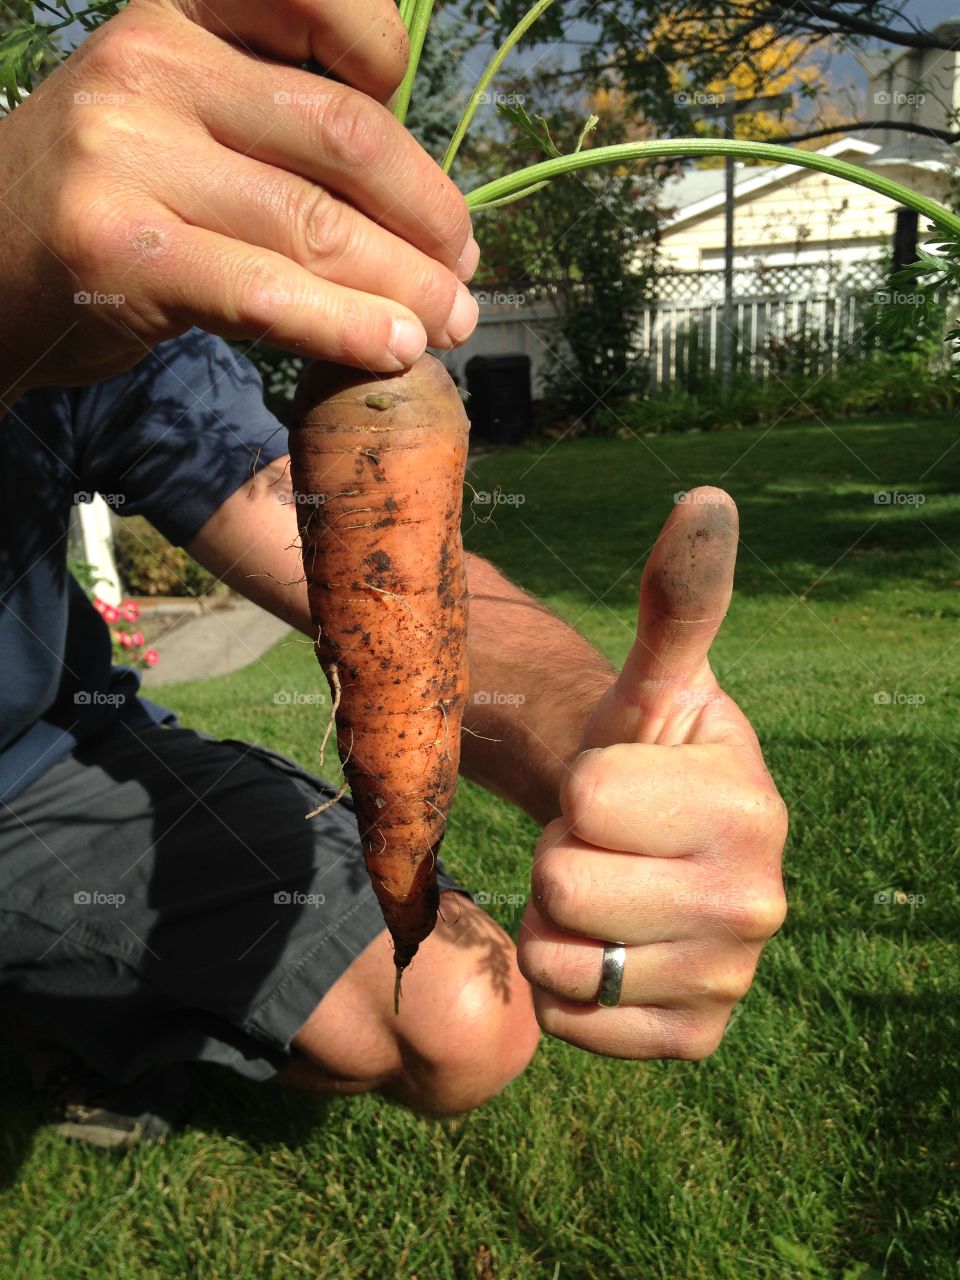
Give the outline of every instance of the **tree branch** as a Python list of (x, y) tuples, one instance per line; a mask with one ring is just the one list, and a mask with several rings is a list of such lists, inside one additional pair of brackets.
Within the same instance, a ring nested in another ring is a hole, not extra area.
[(937, 36), (932, 32), (916, 28), (909, 30), (900, 30), (851, 14), (838, 14), (830, 7), (812, 0), (799, 0), (792, 4), (778, 3), (774, 0), (765, 12), (757, 15), (774, 24), (790, 20), (802, 30), (812, 30), (811, 25), (802, 21), (805, 16), (829, 24), (832, 35), (856, 34), (908, 48), (953, 50), (960, 48), (960, 35), (952, 39)]
[(960, 131), (943, 130), (915, 123), (897, 121), (874, 121), (844, 122), (822, 127), (799, 134), (785, 134), (780, 138), (763, 139), (773, 143), (788, 144), (811, 140), (836, 134), (858, 132), (881, 128), (893, 130), (935, 138), (949, 144), (960, 142)]

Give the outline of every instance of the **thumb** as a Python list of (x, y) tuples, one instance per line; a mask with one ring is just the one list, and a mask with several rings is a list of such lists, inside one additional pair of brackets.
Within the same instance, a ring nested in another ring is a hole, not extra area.
[(619, 680), (635, 688), (645, 682), (685, 682), (693, 679), (705, 664), (710, 647), (725, 616), (731, 600), (739, 531), (737, 508), (731, 497), (721, 489), (703, 486), (682, 494), (662, 529), (647, 562), (641, 582), (637, 639)]

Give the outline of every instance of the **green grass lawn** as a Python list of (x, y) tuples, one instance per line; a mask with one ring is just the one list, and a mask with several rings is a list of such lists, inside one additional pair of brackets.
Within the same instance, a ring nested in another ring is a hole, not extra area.
[[(370, 1098), (324, 1102), (209, 1074), (194, 1127), (165, 1146), (113, 1158), (68, 1147), (37, 1126), (35, 1105), (17, 1057), (6, 1051), (0, 1119), (0, 1229), (5, 1279), (270, 1280), (292, 1277), (595, 1280), (903, 1277), (938, 1280), (960, 1277), (960, 1031), (956, 814), (960, 813), (957, 691), (960, 686), (960, 447), (953, 419), (795, 427), (521, 449), (485, 459), (470, 471), (474, 488), (523, 497), (466, 513), (466, 545), (490, 558), (620, 660), (630, 645), (640, 564), (677, 492), (706, 481), (724, 485), (740, 503), (743, 538), (735, 601), (714, 653), (721, 680), (753, 719), (793, 816), (786, 871), (791, 911), (718, 1053), (705, 1063), (628, 1063), (592, 1058), (560, 1042), (545, 1042), (527, 1074), (491, 1105), (453, 1122), (426, 1121)], [(324, 691), (309, 645), (294, 638), (235, 676), (171, 689), (165, 699), (187, 723), (221, 735), (252, 738), (314, 764), (319, 734), (316, 708), (275, 704), (278, 690)], [(468, 885), (525, 896), (535, 825), (468, 783), (458, 793), (444, 859)], [(875, 894), (893, 889), (924, 897), (919, 905), (878, 905)], [(876, 491), (923, 495), (925, 502), (875, 503)], [(515, 930), (523, 908), (505, 905), (497, 917)]]

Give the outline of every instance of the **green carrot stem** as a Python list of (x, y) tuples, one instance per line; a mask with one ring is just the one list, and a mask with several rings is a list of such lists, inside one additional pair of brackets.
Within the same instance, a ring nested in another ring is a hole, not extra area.
[(502, 65), (507, 56), (527, 31), (555, 0), (538, 0), (510, 33), (504, 42), (495, 54), (473, 90), (455, 130), (442, 162), (444, 172), (449, 173), (456, 155), (474, 117), (482, 96)]
[(483, 211), (513, 203), (529, 196), (549, 185), (549, 181), (542, 181), (525, 188), (518, 192), (497, 199), (493, 199), (485, 202), (482, 206)]
[(759, 161), (784, 163), (821, 171), (873, 190), (927, 217), (942, 231), (953, 237), (960, 237), (960, 217), (933, 200), (866, 168), (817, 153), (786, 146), (738, 140), (699, 138), (695, 139), (672, 139), (611, 145), (543, 161), (482, 185), (465, 195), (470, 211), (481, 210), (543, 182), (576, 171), (606, 164), (626, 164), (649, 160), (707, 155), (736, 156)]
[(407, 26), (409, 38), (409, 60), (404, 78), (394, 96), (391, 106), (394, 115), (401, 123), (405, 123), (427, 32), (434, 5), (434, 0), (410, 0), (400, 6), (400, 13)]

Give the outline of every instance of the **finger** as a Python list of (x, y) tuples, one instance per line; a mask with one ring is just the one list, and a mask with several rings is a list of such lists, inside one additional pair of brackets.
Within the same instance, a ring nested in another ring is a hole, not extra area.
[[(176, 184), (166, 195), (167, 205), (187, 222), (279, 253), (323, 279), (364, 292), (391, 299), (419, 315), (432, 346), (447, 348), (466, 340), (476, 325), (478, 309), (475, 299), (448, 269), (390, 232), (374, 224), (346, 202), (305, 179), (232, 153), (207, 141), (196, 148), (185, 148), (178, 165), (170, 167)], [(220, 174), (217, 184), (209, 181), (211, 171)]]
[(450, 268), (468, 276), (476, 264), (470, 217), (464, 198), (452, 182), (386, 108), (351, 89), (327, 79), (257, 61), (241, 53), (228, 50), (229, 58), (217, 57), (216, 92), (211, 92), (203, 63), (183, 67), (181, 95), (189, 92), (191, 78), (199, 119), (217, 141), (237, 152), (306, 178), (342, 196), (370, 218)]
[(783, 823), (783, 806), (759, 759), (754, 763), (740, 747), (716, 743), (679, 745), (668, 748), (646, 744), (627, 743), (581, 752), (563, 779), (560, 798), (564, 828), (594, 847), (668, 858), (683, 855), (704, 855), (707, 860), (724, 849), (753, 847)]
[(719, 937), (748, 944), (765, 941), (783, 920), (782, 887), (773, 877), (745, 876), (736, 881), (719, 869), (711, 875), (702, 864), (681, 858), (644, 858), (594, 849), (570, 835), (547, 847), (538, 846), (531, 874), (532, 899), (538, 914), (555, 928), (585, 937), (636, 946)]
[[(257, 250), (215, 233), (178, 224), (152, 234), (163, 242), (163, 273), (153, 264), (148, 296), (156, 297), (166, 313), (230, 339), (266, 338), (272, 344), (310, 356), (380, 372), (396, 371), (415, 362), (426, 348), (426, 335), (418, 318), (398, 304), (318, 279), (304, 269), (269, 251)], [(132, 297), (137, 289), (127, 286)]]
[(626, 1006), (607, 1008), (570, 1002), (534, 988), (534, 1007), (539, 1024), (546, 1033), (596, 1054), (632, 1060), (670, 1059), (697, 1060), (710, 1056), (719, 1046), (729, 1017), (730, 1009), (721, 1005), (708, 1013), (683, 1009), (646, 1006)]
[[(693, 1009), (733, 1003), (744, 996), (752, 982), (761, 948), (760, 943), (744, 947), (736, 939), (726, 944), (721, 938), (720, 943), (668, 942), (626, 947), (621, 996), (621, 1005), (655, 1005)], [(517, 954), (520, 971), (532, 985), (569, 1002), (596, 1004), (600, 987), (604, 943), (562, 931), (541, 917), (534, 904), (528, 904), (521, 926)]]
[(621, 688), (640, 690), (648, 682), (688, 682), (702, 667), (731, 601), (738, 537), (738, 519), (734, 501), (722, 490), (702, 486), (683, 495), (664, 525), (647, 562), (641, 582), (637, 639), (620, 679)]
[(349, 5), (324, 0), (177, 0), (175, 7), (194, 22), (214, 34), (240, 46), (298, 65), (313, 59), (343, 81), (384, 102), (398, 86), (406, 69), (409, 49), (406, 30), (393, 0), (350, 0)]

